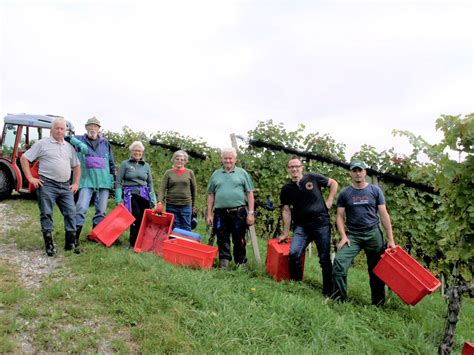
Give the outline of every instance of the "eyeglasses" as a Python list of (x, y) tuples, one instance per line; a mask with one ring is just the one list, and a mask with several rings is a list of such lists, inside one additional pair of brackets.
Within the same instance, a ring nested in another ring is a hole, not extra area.
[(291, 165), (293, 166), (288, 166), (288, 169), (297, 169), (303, 166), (301, 165)]

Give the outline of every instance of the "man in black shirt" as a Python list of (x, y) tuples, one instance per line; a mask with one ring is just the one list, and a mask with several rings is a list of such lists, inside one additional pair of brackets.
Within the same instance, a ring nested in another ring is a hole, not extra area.
[[(281, 190), (280, 199), (282, 207), (283, 227), (283, 234), (278, 238), (281, 243), (288, 238), (292, 219), (294, 223), (294, 230), (290, 248), (289, 261), (290, 276), (292, 280), (302, 280), (303, 270), (301, 263), (301, 259), (307, 247), (312, 241), (316, 241), (323, 279), (323, 294), (329, 297), (332, 293), (332, 268), (330, 256), (331, 234), (330, 220), (328, 211), (331, 207), (338, 188), (337, 182), (333, 179), (314, 173), (303, 174), (303, 166), (301, 160), (297, 157), (293, 157), (288, 162), (287, 167), (292, 180), (284, 185)], [(329, 186), (329, 195), (325, 201), (321, 189)]]

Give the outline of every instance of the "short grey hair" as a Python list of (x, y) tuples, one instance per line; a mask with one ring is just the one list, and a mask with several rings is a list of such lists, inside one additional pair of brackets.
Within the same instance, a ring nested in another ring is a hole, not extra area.
[(67, 129), (67, 120), (66, 122), (65, 118), (61, 117), (57, 117), (55, 118), (54, 118), (51, 124), (51, 126), (52, 128), (59, 124), (64, 124)]
[(171, 160), (171, 162), (174, 162), (176, 157), (180, 156), (184, 157), (185, 163), (187, 163), (189, 158), (188, 153), (186, 151), (182, 150), (178, 150), (173, 153)]
[(227, 147), (229, 148), (223, 148), (221, 151), (221, 158), (223, 158), (225, 153), (231, 153), (235, 158), (237, 157), (237, 153), (236, 149), (232, 147)]
[(134, 149), (132, 148), (139, 147), (143, 152), (145, 149), (145, 148), (142, 142), (140, 141), (135, 141), (129, 146), (129, 150), (131, 151)]

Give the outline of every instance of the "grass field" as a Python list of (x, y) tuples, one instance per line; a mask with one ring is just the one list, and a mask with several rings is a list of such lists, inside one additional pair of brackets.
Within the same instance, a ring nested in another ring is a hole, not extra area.
[[(128, 248), (127, 232), (111, 249), (89, 242), (82, 242), (83, 253), (76, 255), (62, 250), (64, 243), (62, 218), (56, 210), (54, 235), (59, 252), (54, 258), (46, 259), (46, 263), (55, 261), (54, 268), (34, 287), (25, 286), (22, 280), (22, 266), (4, 254), (0, 260), (0, 352), (19, 352), (22, 341), (35, 352), (202, 353), (266, 353), (377, 354), (384, 353), (435, 354), (443, 331), (446, 305), (439, 292), (427, 297), (414, 307), (403, 304), (396, 295), (390, 292), (385, 307), (371, 307), (367, 271), (363, 268), (352, 268), (349, 275), (349, 302), (341, 304), (325, 299), (321, 293), (321, 278), (317, 257), (307, 257), (304, 282), (275, 282), (266, 275), (264, 265), (258, 265), (251, 260), (248, 266), (222, 271), (215, 269), (210, 271), (176, 267), (151, 254), (137, 254)], [(19, 253), (44, 254), (35, 200), (10, 199), (1, 203), (6, 226), (0, 232), (0, 245), (14, 246)], [(457, 331), (455, 352), (459, 353), (464, 341), (474, 341), (473, 301), (465, 298)], [(262, 239), (260, 249), (264, 261), (267, 247)], [(198, 232), (206, 234), (201, 220)], [(90, 228), (91, 210), (85, 228)]]

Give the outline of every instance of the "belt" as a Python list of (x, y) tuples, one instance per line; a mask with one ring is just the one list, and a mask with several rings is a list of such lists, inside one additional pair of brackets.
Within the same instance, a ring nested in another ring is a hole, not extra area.
[(69, 184), (69, 180), (67, 181), (62, 182), (52, 179), (49, 178), (43, 175), (39, 175), (39, 179), (40, 178), (43, 180), (49, 181), (54, 183), (63, 184), (67, 184), (65, 183)]
[(215, 210), (218, 212), (225, 212), (230, 213), (237, 212), (245, 208), (247, 206), (243, 205), (241, 206), (239, 206), (231, 208), (216, 208)]

